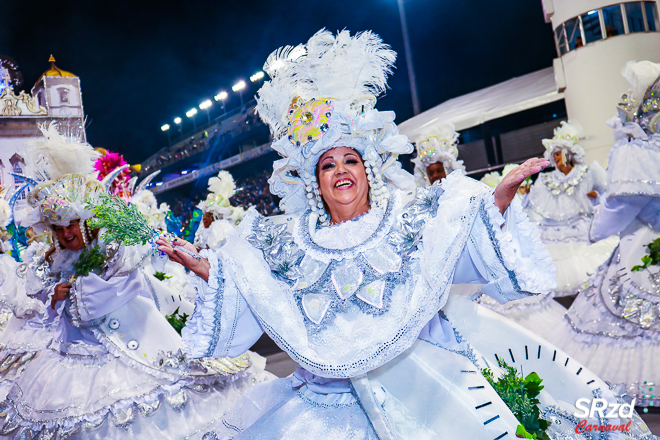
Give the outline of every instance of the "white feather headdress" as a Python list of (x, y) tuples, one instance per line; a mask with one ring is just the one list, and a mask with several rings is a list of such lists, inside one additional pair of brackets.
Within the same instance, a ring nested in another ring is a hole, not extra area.
[(649, 135), (660, 134), (660, 65), (649, 61), (631, 62), (622, 69), (622, 74), (630, 84), (629, 92), (623, 94), (618, 105), (618, 122), (616, 117), (607, 123), (615, 129), (615, 139), (626, 138), (639, 138), (646, 139)]
[(236, 193), (236, 185), (232, 175), (227, 171), (223, 170), (218, 173), (217, 177), (211, 177), (208, 182), (208, 189), (209, 193), (206, 199), (199, 203), (197, 207), (205, 213), (209, 212), (213, 214), (215, 218), (227, 218), (231, 215), (232, 211), (229, 200)]
[(428, 166), (434, 163), (441, 162), (445, 169), (447, 175), (456, 170), (460, 170), (460, 172), (465, 172), (465, 167), (462, 161), (457, 159), (459, 154), (458, 147), (458, 141), (459, 135), (455, 130), (455, 126), (451, 123), (442, 123), (429, 128), (426, 130), (415, 140), (417, 153), (417, 157), (412, 160), (415, 166), (414, 176), (417, 186), (426, 186), (430, 184), (426, 170)]
[(554, 129), (554, 135), (552, 139), (543, 139), (542, 142), (545, 148), (544, 157), (554, 164), (555, 162), (553, 158), (555, 151), (561, 151), (564, 158), (564, 164), (568, 161), (572, 161), (573, 166), (584, 163), (584, 159), (585, 151), (578, 143), (580, 139), (584, 139), (585, 135), (584, 131), (580, 123), (575, 120), (562, 121), (560, 126)]
[[(401, 169), (395, 157), (399, 154), (412, 152), (412, 147), (406, 136), (400, 135), (394, 121), (394, 112), (380, 112), (374, 109), (376, 98), (386, 90), (388, 78), (397, 55), (375, 34), (368, 31), (351, 36), (348, 31), (341, 31), (335, 36), (327, 30), (320, 30), (304, 45), (283, 47), (272, 53), (263, 68), (271, 77), (258, 92), (256, 112), (270, 127), (274, 140), (272, 147), (285, 158), (275, 162), (273, 175), (269, 181), (272, 192), (282, 198), (281, 208), (288, 212), (302, 211), (309, 206), (306, 193), (315, 192), (315, 166), (323, 152), (338, 146), (351, 147), (361, 154), (367, 166), (376, 169), (384, 179), (372, 184), (371, 201), (381, 205), (388, 200), (386, 184), (408, 189), (414, 186), (412, 176)], [(328, 220), (319, 196), (309, 203), (313, 211), (322, 211), (318, 218)]]
[(55, 180), (64, 175), (71, 174), (89, 175), (94, 172), (94, 162), (102, 155), (90, 145), (66, 138), (58, 132), (58, 124), (53, 121), (47, 127), (45, 124), (37, 126), (43, 135), (43, 139), (28, 142), (29, 153), (26, 158), (27, 165), (38, 179), (42, 181)]
[(101, 155), (88, 144), (66, 138), (59, 133), (57, 123), (52, 122), (47, 126), (38, 126), (45, 138), (29, 143), (26, 158), (29, 171), (38, 182), (28, 195), (28, 203), (31, 208), (20, 221), (21, 226), (35, 228), (40, 230), (49, 225), (67, 225), (74, 219), (86, 220), (94, 215), (87, 207), (88, 202), (104, 191), (103, 185), (94, 176), (94, 162)]

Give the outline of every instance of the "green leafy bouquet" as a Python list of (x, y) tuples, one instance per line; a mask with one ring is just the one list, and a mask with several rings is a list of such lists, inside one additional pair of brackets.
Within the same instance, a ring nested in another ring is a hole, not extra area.
[[(88, 222), (91, 228), (104, 230), (101, 239), (107, 243), (112, 242), (127, 246), (150, 243), (156, 253), (157, 250), (156, 240), (161, 237), (166, 238), (171, 242), (178, 237), (172, 234), (155, 230), (148, 223), (146, 219), (133, 204), (127, 204), (122, 198), (101, 194), (94, 203), (88, 205), (96, 217)], [(180, 246), (173, 246), (178, 250), (188, 254), (199, 260), (200, 256)]]
[(656, 238), (655, 240), (647, 245), (648, 253), (641, 258), (643, 265), (636, 265), (632, 267), (632, 271), (648, 270), (648, 267), (652, 265), (660, 265), (660, 238)]
[(74, 277), (87, 276), (92, 272), (103, 267), (106, 259), (104, 254), (98, 245), (91, 248), (87, 248), (82, 251), (78, 259), (73, 265), (74, 271)]
[(491, 369), (482, 369), (481, 372), (516, 417), (521, 424), (517, 427), (516, 436), (520, 438), (546, 440), (551, 440), (545, 432), (549, 426), (550, 422), (540, 418), (539, 401), (537, 397), (544, 387), (541, 383), (542, 379), (534, 372), (523, 378), (514, 367), (509, 366), (503, 360), (498, 360), (498, 365), (507, 371), (503, 376), (495, 380)]
[(189, 316), (185, 313), (179, 315), (179, 307), (177, 307), (175, 311), (171, 314), (165, 316), (167, 320), (172, 326), (180, 335), (183, 328), (184, 328)]

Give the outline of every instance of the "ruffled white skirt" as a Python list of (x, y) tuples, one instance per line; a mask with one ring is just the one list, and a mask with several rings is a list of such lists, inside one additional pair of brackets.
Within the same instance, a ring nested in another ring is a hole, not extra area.
[[(575, 403), (578, 398), (591, 398), (598, 395), (612, 402), (620, 401), (604, 382), (576, 361), (543, 340), (533, 336), (516, 324), (459, 296), (454, 296), (444, 309), (461, 336), (454, 348), (443, 348), (431, 342), (419, 340), (407, 351), (389, 363), (363, 376), (350, 379), (324, 379), (299, 369), (293, 376), (257, 386), (249, 390), (233, 409), (215, 423), (206, 435), (205, 440), (226, 439), (301, 439), (309, 440), (352, 439), (356, 440), (491, 439), (515, 438), (518, 421), (480, 372), (480, 368), (490, 368), (498, 375), (497, 359), (502, 359), (527, 374), (535, 370), (544, 380), (545, 389), (540, 396), (544, 418), (553, 421), (547, 433), (554, 439), (588, 439), (592, 433), (576, 434)], [(640, 438), (651, 434), (645, 424), (635, 414), (631, 434), (616, 438)], [(617, 424), (618, 419), (607, 422)]]
[(548, 241), (544, 242), (557, 268), (557, 288), (553, 291), (552, 295), (557, 297), (577, 294), (588, 285), (590, 277), (596, 272), (597, 268), (607, 260), (620, 240), (616, 235), (592, 244), (585, 241), (574, 241), (558, 242)]
[(38, 356), (15, 382), (2, 406), (3, 421), (2, 438), (20, 439), (33, 437), (39, 433), (51, 435), (55, 438), (88, 439), (184, 439), (201, 438), (205, 426), (226, 412), (247, 388), (272, 376), (261, 368), (259, 374), (254, 366), (240, 374), (223, 379), (217, 377), (195, 382), (188, 378), (174, 382), (156, 378), (145, 372), (128, 366), (98, 346), (96, 350), (89, 348), (89, 355), (66, 355), (48, 348)]

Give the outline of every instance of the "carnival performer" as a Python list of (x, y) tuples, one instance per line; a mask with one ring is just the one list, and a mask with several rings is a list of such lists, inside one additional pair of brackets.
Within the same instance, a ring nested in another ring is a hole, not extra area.
[(454, 124), (448, 123), (444, 123), (433, 127), (427, 131), (416, 140), (417, 155), (412, 161), (415, 166), (414, 173), (416, 185), (424, 187), (431, 185), (437, 181), (443, 179), (456, 170), (465, 174), (465, 167), (462, 160), (458, 160), (458, 150), (457, 146), (459, 134), (455, 130)]
[(208, 189), (209, 193), (206, 199), (200, 202), (197, 207), (203, 212), (202, 222), (196, 232), (195, 237), (194, 244), (199, 250), (207, 248), (218, 248), (224, 243), (229, 233), (234, 230), (245, 214), (245, 210), (241, 207), (237, 207), (231, 206), (229, 199), (236, 193), (236, 185), (232, 175), (228, 172), (223, 170), (218, 173), (217, 177), (211, 177), (208, 182)]
[(42, 259), (33, 258), (28, 265), (27, 282), (28, 295), (38, 298), (47, 306), (47, 320), (56, 326), (56, 334), (48, 350), (43, 351), (14, 382), (6, 398), (2, 403), (2, 438), (100, 438), (115, 439), (194, 438), (210, 419), (225, 411), (244, 389), (263, 378), (256, 374), (249, 355), (240, 354), (234, 359), (188, 361), (183, 354), (181, 338), (158, 311), (140, 265), (152, 252), (152, 246), (117, 246), (98, 239), (99, 232), (86, 225), (93, 213), (90, 208), (106, 188), (91, 174), (96, 155), (90, 146), (66, 139), (57, 132), (57, 125), (52, 123), (48, 128), (42, 127), (45, 140), (33, 143), (28, 155), (28, 167), (43, 180), (31, 190), (28, 196), (29, 211), (23, 220), (24, 226), (53, 230), (54, 244)]
[[(0, 198), (0, 339), (0, 398), (4, 398), (13, 382), (32, 359), (50, 343), (51, 337), (45, 330), (40, 321), (40, 315), (44, 309), (44, 304), (27, 296), (25, 282), (24, 271), (10, 253), (13, 249), (11, 242), (11, 235), (5, 227), (11, 216), (10, 206), (4, 198)], [(29, 257), (32, 249), (25, 253)], [(5, 191), (1, 191), (0, 195), (4, 195)]]
[(599, 267), (588, 288), (580, 293), (568, 311), (564, 323), (552, 337), (553, 341), (605, 379), (613, 383), (625, 383), (628, 395), (637, 399), (637, 406), (660, 407), (660, 396), (655, 388), (660, 381), (660, 372), (657, 367), (660, 357), (660, 320), (658, 312), (660, 303), (660, 238), (660, 111), (657, 98), (660, 91), (660, 64), (643, 61), (627, 63), (621, 74), (630, 82), (630, 90), (622, 96), (618, 109), (618, 116), (607, 122), (614, 130), (615, 144), (610, 153), (607, 175), (608, 189), (604, 197), (606, 201), (598, 207), (590, 231), (590, 237), (594, 242), (620, 233), (620, 242), (608, 260)]
[[(553, 291), (546, 295), (538, 295), (501, 304), (486, 295), (477, 296), (480, 304), (514, 321), (545, 339), (549, 338), (556, 330), (558, 325), (563, 319), (566, 308), (553, 300), (555, 292)], [(567, 258), (561, 251), (562, 242), (560, 239), (558, 248), (555, 241), (543, 241), (550, 250), (554, 261), (558, 268), (558, 279), (565, 280), (566, 275), (559, 272), (568, 270), (569, 274), (574, 273), (574, 268), (566, 268), (566, 261), (573, 263), (577, 256)], [(480, 181), (495, 188), (509, 172), (515, 168), (518, 164), (507, 164), (503, 169), (501, 174), (496, 171), (488, 173)], [(527, 179), (521, 186), (516, 196), (524, 207), (529, 205), (530, 192), (532, 185), (531, 179)], [(547, 231), (549, 221), (559, 232), (562, 228), (555, 222), (545, 219), (537, 213), (528, 211), (526, 212), (541, 225), (542, 231)], [(546, 149), (546, 158), (558, 166), (553, 153), (549, 155)], [(558, 161), (562, 163), (561, 151), (556, 150)], [(535, 193), (535, 200), (539, 199), (539, 191), (544, 191), (538, 187)], [(583, 278), (589, 277), (589, 273), (584, 269)], [(552, 143), (545, 139), (544, 146), (547, 141), (549, 146), (552, 150)], [(542, 185), (540, 177), (534, 185)], [(559, 209), (563, 204), (558, 203), (553, 208)], [(569, 244), (574, 241), (567, 233)], [(562, 170), (571, 171), (561, 165)], [(545, 174), (551, 178), (556, 170), (551, 174)], [(575, 206), (569, 203), (566, 208)], [(572, 232), (569, 221), (568, 230)], [(588, 200), (585, 193), (582, 197)], [(554, 212), (553, 215), (560, 215)], [(575, 286), (577, 291), (579, 286)], [(542, 232), (542, 241), (544, 236)]]
[[(304, 45), (279, 49), (270, 56), (263, 70), (272, 78), (259, 90), (257, 111), (272, 128), (274, 148), (283, 158), (275, 162), (270, 191), (281, 197), (286, 215), (272, 222), (251, 209), (221, 249), (206, 249), (196, 256), (192, 244), (177, 240), (174, 246), (186, 246), (183, 253), (166, 240), (158, 240), (161, 250), (197, 274), (198, 306), (183, 332), (188, 352), (195, 357), (234, 355), (251, 346), (264, 331), (300, 365), (292, 376), (252, 388), (208, 434), (208, 438), (275, 439), (511, 439), (522, 426), (478, 369), (498, 367), (493, 353), (516, 355), (515, 362), (543, 376), (544, 417), (554, 420), (546, 432), (557, 438), (587, 438), (575, 433), (574, 404), (577, 395), (596, 392), (605, 399), (617, 400), (606, 384), (585, 370), (575, 375), (573, 361), (520, 327), (470, 301), (446, 303), (451, 283), (484, 282), (482, 290), (504, 302), (554, 288), (554, 264), (519, 205), (510, 203), (523, 179), (549, 165), (546, 159), (531, 159), (510, 173), (495, 190), (455, 172), (428, 188), (418, 188), (414, 200), (404, 207), (401, 198), (415, 188), (413, 176), (403, 170), (395, 157), (413, 150), (407, 138), (399, 133), (392, 113), (375, 110), (376, 96), (384, 90), (395, 55), (374, 33), (364, 32), (351, 37), (347, 30), (334, 35), (322, 29)], [(470, 347), (460, 334), (468, 331), (476, 342)], [(535, 356), (521, 356), (522, 346), (532, 348)], [(636, 418), (634, 427), (649, 432)], [(551, 361), (553, 349), (562, 362)]]
[(527, 212), (531, 220), (539, 225), (541, 238), (552, 256), (557, 269), (557, 288), (553, 290), (553, 296), (557, 297), (576, 294), (584, 287), (599, 265), (603, 263), (611, 253), (618, 241), (616, 236), (597, 243), (589, 243), (588, 232), (593, 216), (595, 206), (607, 187), (606, 173), (596, 160), (590, 165), (585, 164), (584, 150), (579, 144), (579, 139), (584, 138), (584, 131), (577, 121), (571, 120), (567, 122), (562, 121), (561, 126), (555, 129), (553, 139), (542, 139), (545, 150), (544, 156), (556, 167), (552, 172), (540, 174), (530, 191), (527, 201)]

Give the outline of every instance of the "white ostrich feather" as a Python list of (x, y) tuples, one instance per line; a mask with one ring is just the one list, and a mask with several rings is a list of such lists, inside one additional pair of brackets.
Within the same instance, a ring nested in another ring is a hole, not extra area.
[(660, 65), (649, 61), (629, 61), (622, 70), (622, 74), (626, 80), (630, 83), (631, 87), (629, 94), (633, 95), (628, 97), (633, 99), (637, 104), (641, 104), (645, 93), (648, 88), (660, 75)]
[(51, 122), (47, 127), (44, 123), (38, 127), (45, 138), (28, 143), (28, 153), (26, 158), (29, 169), (36, 173), (41, 180), (54, 180), (66, 174), (73, 174), (88, 175), (94, 172), (94, 162), (102, 155), (87, 144), (68, 139), (61, 135), (58, 131), (56, 122)]
[(586, 136), (583, 128), (579, 122), (575, 120), (569, 120), (567, 121), (562, 121), (560, 126), (554, 130), (554, 137), (566, 136), (567, 135), (573, 137), (577, 139), (582, 139)]
[(220, 195), (228, 201), (236, 192), (236, 187), (235, 182), (232, 176), (229, 172), (223, 170), (218, 173), (217, 177), (213, 177), (209, 179), (208, 184), (208, 190), (212, 193)]
[(274, 136), (279, 139), (286, 130), (288, 108), (294, 97), (298, 96), (305, 102), (315, 98), (327, 98), (348, 102), (367, 97), (375, 98), (385, 91), (387, 86), (387, 76), (392, 73), (391, 69), (396, 58), (396, 53), (383, 43), (380, 37), (370, 31), (359, 33), (352, 37), (347, 30), (339, 32), (335, 38), (330, 31), (323, 29), (309, 39), (305, 46), (286, 46), (272, 53), (267, 60), (264, 69), (272, 79), (264, 84), (258, 94), (257, 113), (270, 126)]
[(11, 215), (11, 210), (9, 204), (4, 198), (0, 198), (0, 228), (4, 228), (6, 226), (9, 219)]

